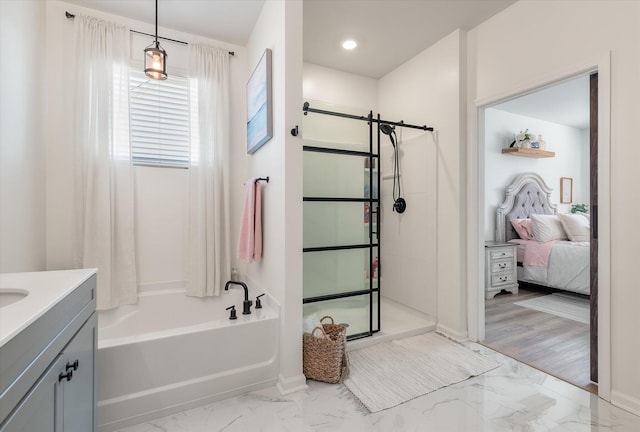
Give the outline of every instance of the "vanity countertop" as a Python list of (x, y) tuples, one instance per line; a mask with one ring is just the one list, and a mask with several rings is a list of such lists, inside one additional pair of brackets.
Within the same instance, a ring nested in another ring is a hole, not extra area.
[(77, 269), (75, 270), (67, 270), (0, 274), (0, 293), (5, 292), (26, 293), (27, 295), (19, 300), (0, 308), (0, 348), (63, 299), (76, 288), (96, 273), (97, 269)]

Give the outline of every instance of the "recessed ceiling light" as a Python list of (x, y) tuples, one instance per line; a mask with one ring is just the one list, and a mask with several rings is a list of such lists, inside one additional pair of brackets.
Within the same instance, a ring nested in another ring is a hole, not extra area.
[(356, 41), (352, 39), (347, 39), (349, 40), (345, 40), (342, 44), (342, 47), (347, 50), (352, 50), (356, 48), (357, 47), (357, 43)]

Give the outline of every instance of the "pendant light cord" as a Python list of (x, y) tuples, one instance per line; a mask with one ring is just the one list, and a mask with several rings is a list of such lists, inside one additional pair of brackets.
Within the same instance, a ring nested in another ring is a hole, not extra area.
[(158, 0), (156, 0), (155, 3), (155, 38), (156, 48), (158, 45)]

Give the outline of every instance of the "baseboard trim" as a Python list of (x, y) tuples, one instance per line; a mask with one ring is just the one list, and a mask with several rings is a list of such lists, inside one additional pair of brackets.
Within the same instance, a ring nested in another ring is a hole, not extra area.
[(308, 389), (306, 382), (306, 377), (302, 374), (292, 377), (286, 378), (279, 374), (277, 383), (276, 387), (281, 394), (284, 395), (300, 391), (303, 391)]
[(611, 391), (611, 404), (630, 412), (636, 415), (640, 416), (640, 399), (615, 391)]
[(440, 333), (449, 338), (455, 341), (459, 342), (463, 342), (469, 339), (467, 331), (459, 332), (439, 323), (438, 323), (436, 327), (436, 332)]

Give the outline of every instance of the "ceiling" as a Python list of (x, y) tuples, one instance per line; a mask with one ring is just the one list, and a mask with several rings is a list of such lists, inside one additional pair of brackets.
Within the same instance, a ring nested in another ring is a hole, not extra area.
[(585, 129), (589, 127), (589, 75), (583, 75), (536, 91), (532, 93), (507, 101), (492, 107), (499, 110), (560, 124), (580, 129)]
[[(512, 4), (516, 0), (304, 0), (304, 61), (372, 78), (380, 78), (458, 28), (469, 30)], [(265, 0), (159, 0), (158, 11), (159, 26), (199, 35), (239, 45), (246, 45)], [(153, 24), (155, 17), (155, 4), (153, 0), (64, 0), (83, 6)], [(348, 52), (342, 49), (341, 42), (348, 37), (354, 38), (359, 44), (358, 48)]]
[[(511, 5), (515, 1), (499, 0), (304, 0), (304, 61), (373, 78), (380, 78), (457, 29), (469, 30)], [(354, 38), (359, 44), (354, 51), (344, 51), (339, 44), (346, 38)]]
[[(458, 28), (469, 30), (512, 4), (516, 0), (304, 0), (303, 22), (303, 55), (306, 62), (377, 79), (385, 75)], [(244, 46), (247, 43), (265, 0), (159, 0), (158, 17), (159, 26)], [(568, 81), (498, 105), (493, 108), (580, 128), (588, 127), (588, 78)], [(155, 17), (155, 5), (153, 0), (64, 0), (68, 2), (153, 24)], [(346, 38), (354, 38), (359, 46), (353, 51), (342, 50), (341, 42)]]
[[(264, 0), (158, 0), (158, 26), (198, 35), (242, 46), (246, 44), (262, 8)], [(67, 2), (153, 24), (155, 23), (155, 0), (62, 0)]]

